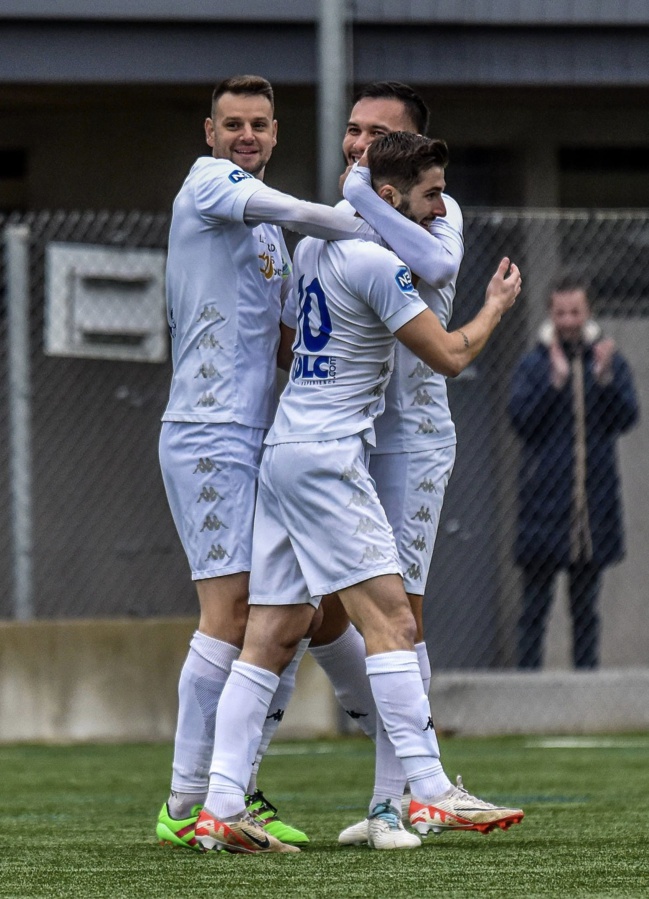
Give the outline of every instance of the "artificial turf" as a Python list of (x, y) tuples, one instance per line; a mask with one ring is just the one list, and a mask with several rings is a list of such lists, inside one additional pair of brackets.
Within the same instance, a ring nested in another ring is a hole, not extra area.
[(167, 792), (171, 754), (169, 745), (39, 746), (0, 747), (1, 804), (0, 809), (0, 897), (64, 897), (159, 897), (163, 899), (237, 897), (292, 899), (296, 897), (361, 897), (365, 899), (437, 897), (649, 897), (649, 734), (547, 741), (540, 737), (443, 741), (443, 760), (448, 774), (460, 772), (469, 791), (492, 801), (522, 806), (527, 814), (522, 824), (503, 834), (454, 833), (428, 837), (420, 850), (387, 852), (337, 846), (338, 831), (364, 816), (371, 791), (373, 757), (370, 743), (359, 737), (335, 741), (275, 744), (263, 765), (260, 783), (269, 799), (279, 806), (283, 818), (308, 832), (312, 843), (298, 855), (233, 856), (222, 853), (204, 855), (157, 846), (154, 830), (157, 813)]

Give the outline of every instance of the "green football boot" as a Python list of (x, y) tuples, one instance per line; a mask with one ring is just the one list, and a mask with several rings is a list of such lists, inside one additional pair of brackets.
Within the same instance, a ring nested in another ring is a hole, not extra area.
[(282, 822), (278, 816), (278, 810), (264, 796), (260, 789), (245, 797), (247, 810), (266, 832), (283, 843), (291, 845), (302, 845), (309, 842), (308, 836), (301, 831)]
[(162, 844), (186, 848), (195, 851), (203, 851), (195, 838), (195, 828), (197, 819), (202, 809), (202, 805), (198, 804), (193, 806), (189, 817), (182, 819), (175, 819), (170, 816), (166, 801), (162, 807), (157, 820), (156, 835)]

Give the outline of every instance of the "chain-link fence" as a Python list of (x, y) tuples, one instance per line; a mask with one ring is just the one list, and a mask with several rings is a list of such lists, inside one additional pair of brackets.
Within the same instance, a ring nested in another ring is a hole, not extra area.
[[(16, 344), (5, 301), (0, 339), (6, 372), (0, 386), (0, 552), (3, 586), (0, 596), (0, 618), (195, 614), (196, 603), (188, 569), (166, 505), (157, 458), (158, 423), (166, 402), (170, 373), (165, 346), (147, 357), (141, 331), (115, 327), (93, 313), (93, 297), (105, 300), (120, 280), (118, 295), (107, 306), (123, 317), (131, 296), (151, 280), (127, 254), (134, 249), (162, 251), (152, 257), (158, 270), (166, 243), (168, 216), (137, 213), (33, 213), (0, 218), (0, 226), (29, 225), (29, 351), (24, 381), (16, 380)], [(449, 397), (458, 432), (458, 459), (447, 494), (428, 587), (425, 622), (435, 668), (510, 667), (518, 662), (518, 619), (524, 594), (521, 569), (513, 560), (517, 526), (519, 460), (524, 442), (512, 426), (508, 406), (511, 380), (521, 355), (535, 345), (537, 332), (546, 314), (549, 283), (561, 268), (579, 269), (591, 283), (596, 317), (630, 363), (641, 406), (649, 384), (646, 348), (649, 334), (649, 214), (636, 212), (466, 211), (465, 215), (466, 252), (458, 284), (454, 326), (468, 320), (481, 305), (485, 286), (503, 254), (515, 260), (524, 274), (523, 293), (477, 362), (449, 385)], [(646, 586), (649, 573), (643, 539), (647, 531), (647, 434), (643, 420), (618, 445), (628, 554), (621, 566), (606, 569), (601, 597), (603, 665), (644, 665), (649, 654)], [(570, 664), (570, 623), (563, 575), (549, 617), (545, 645), (546, 664)], [(0, 287), (7, 298), (7, 253), (0, 261)], [(162, 314), (161, 288), (149, 307), (154, 318)], [(15, 440), (21, 413), (29, 425), (22, 438)], [(29, 567), (20, 567), (21, 555), (29, 557)], [(126, 266), (116, 276), (110, 265)]]

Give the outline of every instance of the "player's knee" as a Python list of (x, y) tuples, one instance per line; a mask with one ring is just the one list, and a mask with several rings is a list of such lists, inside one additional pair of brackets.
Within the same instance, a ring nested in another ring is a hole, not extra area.
[(402, 604), (391, 612), (389, 626), (393, 633), (400, 636), (403, 641), (408, 644), (414, 644), (417, 632), (416, 620), (409, 605)]

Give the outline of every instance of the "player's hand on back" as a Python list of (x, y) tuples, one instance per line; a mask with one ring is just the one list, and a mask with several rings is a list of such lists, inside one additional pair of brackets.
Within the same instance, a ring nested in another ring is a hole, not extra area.
[(504, 257), (501, 261), (487, 288), (485, 298), (485, 305), (494, 305), (502, 315), (512, 307), (521, 290), (522, 281), (519, 269), (508, 257)]

